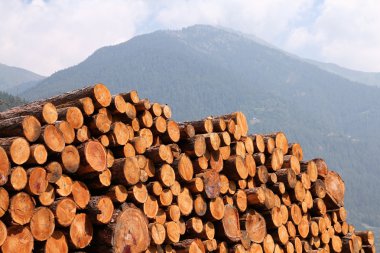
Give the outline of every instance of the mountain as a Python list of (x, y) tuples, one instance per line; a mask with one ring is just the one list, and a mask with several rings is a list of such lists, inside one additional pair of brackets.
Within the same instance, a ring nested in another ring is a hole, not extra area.
[(28, 89), (44, 78), (44, 77), (30, 71), (21, 68), (13, 67), (2, 64), (0, 64), (0, 90), (5, 91), (11, 94), (16, 95)]
[(380, 73), (376, 72), (366, 72), (348, 69), (332, 63), (325, 63), (312, 60), (305, 60), (317, 66), (322, 69), (353, 81), (369, 85), (377, 86), (380, 87)]
[(346, 79), (284, 52), (257, 42), (241, 34), (209, 26), (198, 25), (176, 31), (160, 31), (135, 37), (128, 41), (119, 45), (101, 48), (78, 65), (62, 70), (43, 80), (32, 89), (25, 91), (22, 95), (29, 99), (41, 98), (98, 82), (102, 82), (108, 85), (113, 93), (137, 89), (142, 97), (171, 105), (175, 119), (180, 120), (200, 118), (212, 114), (222, 114), (241, 109), (249, 118), (251, 132), (268, 132), (281, 130), (286, 133), (290, 141), (301, 143), (307, 158), (324, 157), (331, 168), (340, 172), (347, 185), (346, 200), (350, 221), (367, 226), (380, 227), (380, 195), (378, 190), (380, 155), (380, 98), (380, 88), (363, 85)]

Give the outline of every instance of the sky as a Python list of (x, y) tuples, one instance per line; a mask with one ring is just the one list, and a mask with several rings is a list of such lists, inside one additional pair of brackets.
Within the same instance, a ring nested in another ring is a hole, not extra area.
[(326, 62), (330, 62), (353, 69), (365, 71), (380, 72), (380, 1), (374, 0), (254, 0), (142, 0), (0, 0), (0, 63), (24, 68), (46, 76), (64, 68), (80, 63), (100, 47), (117, 44), (126, 41), (134, 36), (162, 29), (179, 29), (196, 24), (206, 24), (227, 27), (256, 36), (280, 48), (300, 56)]

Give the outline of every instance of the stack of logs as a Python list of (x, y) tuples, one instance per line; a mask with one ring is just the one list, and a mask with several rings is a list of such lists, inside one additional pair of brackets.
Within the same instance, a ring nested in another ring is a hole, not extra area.
[(270, 252), (375, 252), (374, 237), (372, 231), (358, 231), (346, 221), (346, 211), (344, 207), (344, 183), (338, 174), (329, 170), (323, 159), (304, 160), (301, 146), (297, 143), (288, 143), (286, 136), (281, 132), (269, 134), (249, 134), (246, 118), (242, 112), (195, 121), (179, 123), (172, 120), (169, 106), (140, 99), (136, 91), (112, 96), (106, 86), (99, 84), (14, 108), (0, 114), (0, 253), (15, 252), (121, 252)]

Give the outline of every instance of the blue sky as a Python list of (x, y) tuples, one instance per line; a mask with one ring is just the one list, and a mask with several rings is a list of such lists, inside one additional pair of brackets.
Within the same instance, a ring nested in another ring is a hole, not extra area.
[(154, 31), (158, 29), (178, 29), (195, 24), (207, 24), (227, 27), (257, 36), (280, 48), (305, 57), (327, 62), (331, 62), (357, 70), (380, 72), (380, 0), (327, 0), (323, 1), (307, 0), (191, 0), (106, 0), (11, 0), (0, 0), (0, 63), (26, 68), (41, 74), (47, 75), (80, 62), (100, 47), (124, 42), (136, 35)]

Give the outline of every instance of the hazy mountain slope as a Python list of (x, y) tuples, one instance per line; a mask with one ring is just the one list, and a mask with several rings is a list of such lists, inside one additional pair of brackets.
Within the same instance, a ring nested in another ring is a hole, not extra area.
[(335, 64), (329, 63), (325, 63), (312, 60), (305, 60), (317, 66), (322, 69), (327, 71), (338, 75), (353, 81), (359, 82), (364, 84), (376, 86), (380, 86), (380, 73), (374, 72), (366, 72), (353, 70), (345, 68)]
[(57, 73), (39, 83), (36, 87), (22, 94), (26, 97), (32, 99), (48, 96), (97, 82), (102, 82), (108, 85), (114, 93), (131, 89), (137, 89), (142, 97), (148, 97), (152, 100), (170, 104), (173, 108), (174, 116), (177, 120), (191, 119), (238, 110), (244, 111), (251, 122), (251, 132), (268, 132), (278, 130), (284, 130), (292, 141), (300, 141), (308, 158), (320, 156), (326, 158), (330, 167), (339, 171), (347, 183), (347, 205), (350, 211), (350, 218), (355, 221), (380, 226), (380, 214), (376, 211), (380, 206), (380, 197), (378, 193), (377, 178), (372, 175), (379, 174), (377, 167), (380, 162), (379, 152), (380, 122), (380, 89), (354, 83), (280, 51), (253, 41), (238, 34), (207, 26), (195, 26), (179, 31), (161, 31), (136, 37), (127, 42), (116, 46), (101, 48), (82, 63)]
[(0, 111), (3, 111), (12, 107), (14, 107), (22, 104), (26, 102), (25, 101), (18, 97), (13, 96), (4, 92), (0, 91)]
[[(0, 91), (6, 91), (11, 94), (16, 94), (20, 93), (33, 85), (37, 81), (41, 81), (44, 77), (27, 70), (21, 68), (13, 67), (2, 64), (0, 64)], [(27, 85), (29, 87), (24, 87)]]

